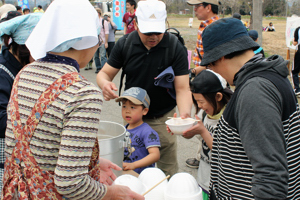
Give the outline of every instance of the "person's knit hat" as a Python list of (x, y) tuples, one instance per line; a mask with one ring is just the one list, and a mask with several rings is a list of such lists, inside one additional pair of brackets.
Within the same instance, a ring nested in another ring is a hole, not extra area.
[(261, 47), (250, 38), (246, 29), (239, 19), (233, 18), (224, 18), (218, 20), (207, 26), (204, 30), (202, 34), (202, 38), (204, 53), (203, 58), (200, 65), (202, 66), (206, 66), (211, 63), (218, 60), (222, 57), (232, 53), (249, 49)]
[(133, 103), (137, 105), (143, 105), (147, 108), (149, 108), (150, 104), (150, 99), (146, 91), (146, 90), (143, 89), (138, 87), (132, 87), (124, 91), (124, 93), (114, 101), (119, 102), (123, 99), (127, 99), (131, 101)]
[(249, 35), (254, 41), (257, 40), (258, 36), (258, 32), (255, 30), (251, 30), (249, 31), (248, 32)]
[(227, 81), (219, 74), (207, 69), (202, 71), (194, 78), (190, 84), (192, 94), (193, 93), (197, 93), (204, 94), (220, 92), (225, 92), (230, 94), (234, 93), (227, 87)]
[(211, 4), (215, 5), (219, 5), (219, 0), (191, 0), (187, 1), (187, 4), (191, 5), (195, 5), (203, 3)]
[(164, 2), (163, 1), (153, 0), (146, 0), (144, 1), (139, 1), (138, 4), (135, 14), (137, 17), (139, 31), (142, 33), (147, 33), (151, 32), (164, 33), (166, 28), (166, 19), (167, 15), (166, 6)]
[(232, 17), (237, 19), (241, 20), (241, 15), (238, 13), (234, 13)]
[(4, 22), (5, 21), (9, 20), (15, 17), (23, 15), (19, 12), (17, 11), (8, 11), (10, 12), (6, 13), (6, 15), (1, 18), (0, 23)]

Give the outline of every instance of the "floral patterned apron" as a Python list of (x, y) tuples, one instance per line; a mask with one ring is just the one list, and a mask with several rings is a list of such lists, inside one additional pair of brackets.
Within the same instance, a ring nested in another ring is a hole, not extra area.
[[(76, 72), (72, 72), (64, 75), (51, 84), (42, 94), (33, 108), (31, 114), (28, 118), (24, 127), (22, 127), (19, 111), (17, 89), (20, 73), (17, 76), (14, 82), (10, 102), (10, 108), (11, 120), (14, 136), (16, 140), (16, 144), (11, 156), (12, 157), (6, 158), (5, 165), (5, 169), (3, 179), (3, 187), (1, 199), (7, 200), (14, 199), (27, 200), (31, 199), (38, 200), (54, 200), (67, 199), (58, 193), (55, 187), (53, 177), (55, 172), (43, 170), (39, 167), (34, 157), (33, 156), (29, 146), (31, 138), (43, 114), (48, 107), (60, 94), (63, 91), (69, 86), (76, 82), (83, 80), (84, 78)], [(95, 180), (100, 182), (99, 151), (98, 139), (96, 137), (91, 160), (89, 166), (89, 175)], [(24, 165), (21, 167), (22, 161)]]

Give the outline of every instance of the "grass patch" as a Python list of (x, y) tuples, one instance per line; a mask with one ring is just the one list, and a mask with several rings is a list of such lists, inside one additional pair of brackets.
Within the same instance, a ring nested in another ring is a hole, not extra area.
[(171, 18), (193, 18), (193, 14), (184, 14), (180, 15), (180, 14), (171, 13), (166, 15), (168, 16), (166, 17)]
[[(264, 17), (262, 22), (262, 26), (266, 27), (272, 21), (276, 29), (276, 32), (262, 32), (262, 46), (264, 50), (266, 57), (276, 54), (281, 55), (285, 60), (287, 57), (287, 50), (285, 38), (286, 22), (286, 18), (282, 17), (275, 16), (273, 17)], [(193, 24), (191, 29), (188, 25), (189, 19), (190, 17), (187, 15), (168, 14), (168, 20), (170, 27), (174, 27), (178, 29), (183, 37), (185, 41), (187, 49), (194, 51), (196, 44), (197, 37), (197, 33), (200, 23), (200, 21), (195, 17), (193, 20)], [(292, 61), (294, 54), (294, 50), (290, 50), (290, 57)], [(250, 18), (249, 14), (248, 16), (242, 16), (245, 21)], [(224, 17), (230, 17), (228, 15)], [(220, 16), (221, 18), (224, 16)]]
[(269, 56), (269, 53), (265, 51), (264, 52), (266, 58), (267, 58), (271, 56), (270, 54)]

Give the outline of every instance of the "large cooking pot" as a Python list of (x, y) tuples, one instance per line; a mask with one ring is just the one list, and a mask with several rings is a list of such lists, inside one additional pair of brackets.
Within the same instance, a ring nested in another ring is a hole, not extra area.
[[(107, 121), (100, 121), (100, 123), (98, 133), (98, 138), (100, 149), (100, 157), (107, 159), (111, 161), (116, 164), (122, 168), (122, 166), (124, 155), (124, 147), (129, 147), (130, 150), (130, 145), (129, 132), (127, 132), (124, 126), (115, 122)], [(117, 176), (120, 176), (122, 173), (122, 171), (114, 171)]]

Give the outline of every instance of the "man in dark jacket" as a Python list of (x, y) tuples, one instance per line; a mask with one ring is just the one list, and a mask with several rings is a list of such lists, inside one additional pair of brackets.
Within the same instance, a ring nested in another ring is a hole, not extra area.
[[(300, 148), (299, 144), (300, 138), (300, 120), (298, 103), (288, 78), (287, 62), (280, 55), (274, 55), (266, 59), (260, 54), (255, 55), (253, 50), (259, 46), (248, 35), (246, 30), (238, 20), (233, 18), (225, 18), (211, 24), (204, 30), (203, 37), (204, 54), (201, 65), (206, 66), (224, 77), (230, 84), (235, 86), (235, 91), (222, 116), (214, 136), (212, 154), (210, 192), (210, 199), (299, 199), (300, 191)], [(208, 131), (203, 127), (202, 131)]]

